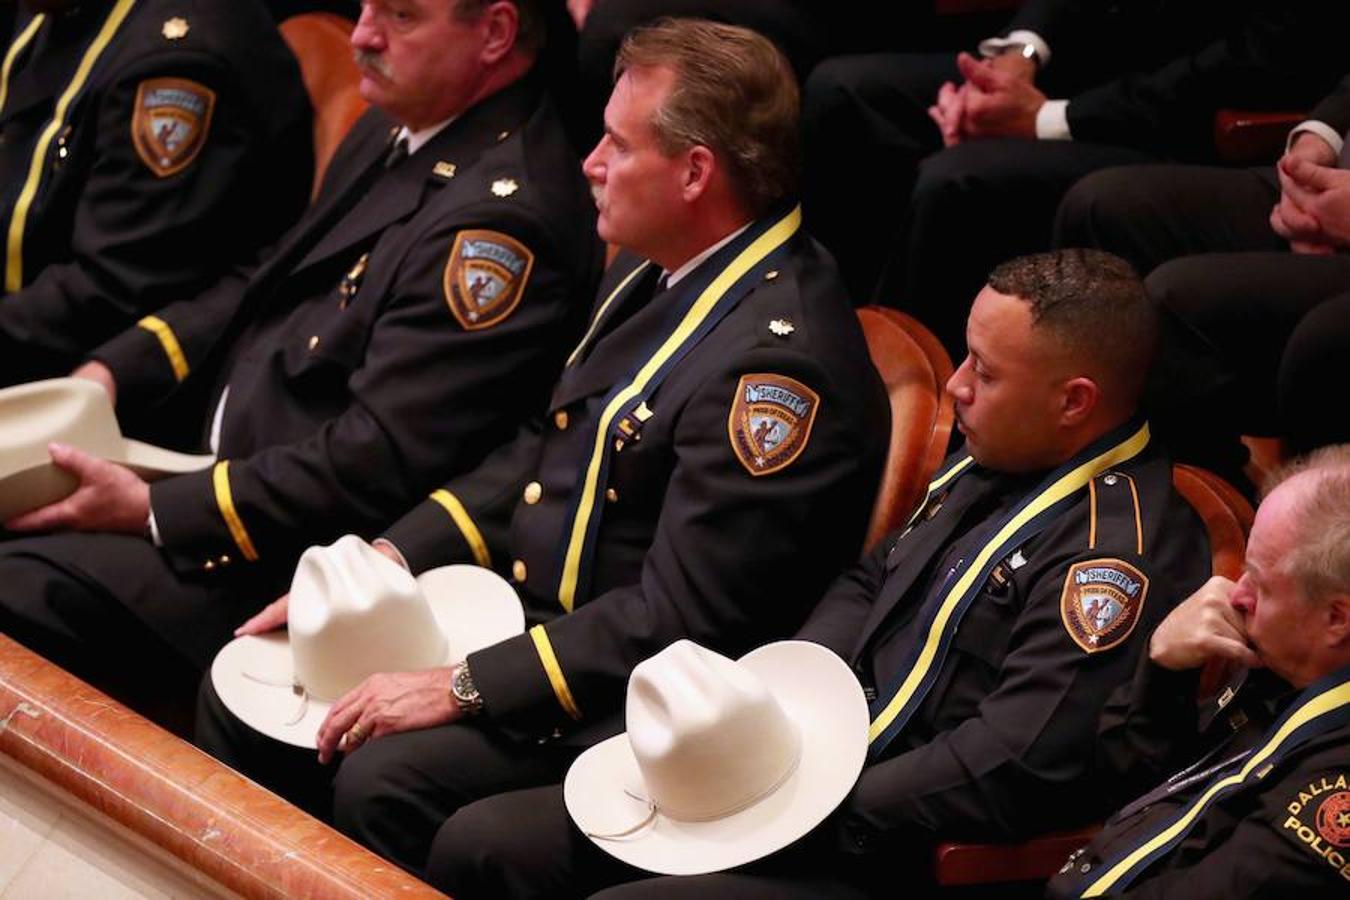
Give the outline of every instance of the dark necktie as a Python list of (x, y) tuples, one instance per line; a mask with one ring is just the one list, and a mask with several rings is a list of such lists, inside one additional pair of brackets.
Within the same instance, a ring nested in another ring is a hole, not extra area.
[(384, 166), (386, 170), (393, 168), (409, 156), (409, 140), (405, 135), (396, 140), (390, 149), (385, 161)]

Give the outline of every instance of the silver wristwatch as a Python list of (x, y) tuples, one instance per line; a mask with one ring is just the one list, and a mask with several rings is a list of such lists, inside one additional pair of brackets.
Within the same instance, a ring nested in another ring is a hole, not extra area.
[(462, 662), (455, 665), (451, 671), (451, 678), (450, 691), (465, 716), (473, 716), (478, 714), (482, 711), (483, 701), (474, 681), (467, 662)]

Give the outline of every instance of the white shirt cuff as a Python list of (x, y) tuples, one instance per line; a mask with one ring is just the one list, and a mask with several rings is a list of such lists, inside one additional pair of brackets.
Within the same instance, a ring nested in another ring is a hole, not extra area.
[(1068, 100), (1046, 100), (1037, 112), (1035, 124), (1036, 137), (1041, 140), (1073, 140), (1067, 117)]
[(154, 546), (158, 548), (163, 548), (163, 543), (157, 525), (153, 509), (150, 509), (148, 516), (148, 530), (150, 538)]
[(411, 571), (410, 567), (406, 559), (398, 548), (391, 542), (384, 538), (377, 538), (371, 542), (372, 546), (386, 548), (392, 551), (397, 558), (397, 562), (406, 570)]
[(1036, 53), (1039, 67), (1044, 68), (1050, 62), (1051, 54), (1049, 46), (1038, 34), (1030, 30), (1018, 29), (1012, 31), (1005, 37), (996, 37), (985, 39), (979, 43), (978, 50), (982, 57), (988, 58), (998, 55), (1000, 51), (1014, 44), (1024, 44), (1032, 47)]
[(1335, 157), (1341, 158), (1345, 143), (1343, 137), (1327, 124), (1317, 120), (1307, 120), (1294, 127), (1289, 134), (1285, 148), (1287, 152), (1298, 135), (1305, 132), (1314, 134), (1325, 141), (1331, 148)]

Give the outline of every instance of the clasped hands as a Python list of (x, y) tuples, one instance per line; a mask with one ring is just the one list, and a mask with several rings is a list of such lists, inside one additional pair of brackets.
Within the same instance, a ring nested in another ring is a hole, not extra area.
[(1316, 134), (1299, 133), (1277, 165), (1281, 196), (1269, 215), (1272, 230), (1288, 241), (1293, 252), (1312, 255), (1327, 255), (1350, 246), (1350, 170), (1335, 168), (1335, 154), (1329, 144)]
[(945, 82), (939, 90), (935, 104), (927, 111), (940, 130), (944, 145), (949, 147), (968, 139), (999, 137), (1036, 138), (1036, 115), (1047, 98), (1034, 84), (1035, 62), (1019, 55), (1010, 53), (984, 60), (977, 59), (966, 52), (957, 56), (957, 65), (965, 81), (959, 86), (952, 82)]

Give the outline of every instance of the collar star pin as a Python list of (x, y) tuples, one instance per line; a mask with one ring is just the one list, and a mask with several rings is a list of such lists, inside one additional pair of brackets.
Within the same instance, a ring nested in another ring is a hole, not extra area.
[(491, 186), (491, 191), (495, 196), (503, 198), (511, 196), (519, 189), (519, 185), (514, 179), (508, 178), (502, 178), (493, 182)]
[(769, 324), (769, 330), (775, 335), (781, 337), (786, 337), (795, 331), (795, 327), (789, 320), (783, 319), (774, 319)]
[(174, 17), (165, 21), (161, 30), (162, 35), (165, 39), (173, 41), (180, 40), (188, 35), (190, 28), (189, 23), (183, 17)]

